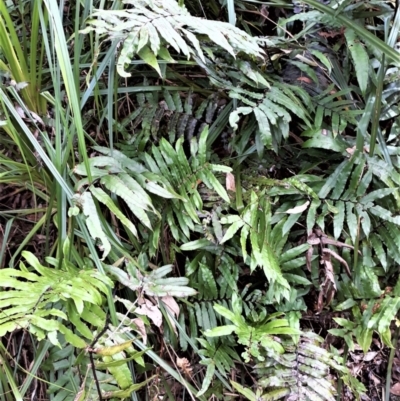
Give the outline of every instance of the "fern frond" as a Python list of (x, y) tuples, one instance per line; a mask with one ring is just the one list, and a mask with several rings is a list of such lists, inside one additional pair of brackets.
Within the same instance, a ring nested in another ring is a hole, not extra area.
[[(107, 286), (112, 287), (112, 282), (107, 277), (92, 269), (78, 269), (70, 264), (63, 263), (62, 269), (56, 271), (41, 265), (37, 258), (26, 250), (21, 254), (36, 272), (30, 271), (21, 261), (21, 270), (8, 268), (0, 270), (0, 281), (2, 287), (8, 287), (9, 291), (0, 292), (0, 303), (2, 310), (0, 314), (0, 335), (21, 328), (29, 330), (41, 340), (47, 337), (52, 344), (60, 346), (58, 334), (62, 333), (67, 341), (80, 349), (86, 346), (85, 340), (72, 332), (66, 325), (66, 321), (71, 322), (80, 334), (89, 340), (93, 338), (93, 331), (88, 328), (84, 321), (100, 326), (104, 324), (105, 314), (99, 307), (108, 291)], [(53, 305), (58, 304), (62, 305), (62, 309), (55, 309)]]
[(201, 35), (235, 57), (239, 51), (259, 58), (264, 53), (254, 38), (230, 24), (217, 21), (211, 21), (191, 16), (184, 7), (179, 6), (177, 2), (172, 0), (168, 2), (144, 0), (125, 0), (124, 2), (127, 6), (126, 10), (94, 12), (87, 22), (88, 27), (80, 32), (87, 33), (93, 30), (100, 34), (107, 34), (109, 38), (123, 42), (117, 63), (117, 70), (121, 76), (126, 77), (131, 75), (125, 71), (125, 67), (136, 54), (160, 73), (157, 61), (157, 56), (165, 59), (171, 57), (167, 49), (169, 44), (177, 53), (181, 53), (189, 59), (192, 56), (199, 57), (204, 63), (206, 60), (199, 39)]
[(162, 267), (145, 276), (130, 262), (127, 266), (128, 273), (118, 267), (110, 265), (105, 266), (106, 270), (118, 281), (122, 284), (128, 287), (133, 291), (141, 291), (149, 296), (160, 297), (169, 296), (184, 297), (196, 295), (196, 291), (189, 287), (186, 287), (189, 281), (186, 277), (174, 278), (165, 278), (165, 276), (172, 271), (172, 265), (167, 265)]
[(337, 363), (331, 354), (320, 346), (322, 341), (316, 337), (312, 339), (303, 336), (295, 347), (291, 342), (284, 341), (282, 342), (285, 352), (280, 355), (275, 353), (271, 353), (267, 357), (265, 361), (256, 365), (256, 372), (259, 378), (259, 382), (266, 390), (265, 394), (262, 398), (269, 399), (281, 399), (286, 396), (290, 396), (291, 399), (300, 401), (304, 400), (335, 401), (335, 388), (332, 380), (329, 379), (329, 372), (332, 367), (336, 367)]

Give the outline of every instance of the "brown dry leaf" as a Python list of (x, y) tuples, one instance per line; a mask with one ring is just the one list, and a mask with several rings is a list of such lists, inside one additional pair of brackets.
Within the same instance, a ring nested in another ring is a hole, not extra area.
[(318, 296), (317, 306), (316, 308), (318, 313), (319, 313), (323, 310), (324, 302), (323, 304), (323, 299), (324, 295), (322, 291), (321, 290)]
[[(326, 248), (326, 245), (333, 245), (340, 248), (341, 247), (343, 248), (354, 249), (354, 247), (345, 243), (329, 238), (320, 228), (316, 227), (311, 234), (307, 237), (307, 243), (312, 246), (307, 250), (306, 255), (306, 265), (309, 271), (311, 271), (311, 262), (313, 250), (313, 246), (318, 245), (323, 246), (321, 258), (321, 264), (325, 262), (331, 263), (331, 255), (342, 264), (343, 264), (349, 277), (351, 277), (351, 273), (348, 265), (346, 261), (340, 256), (335, 252), (328, 248)], [(359, 251), (360, 255), (362, 253)]]
[(328, 248), (324, 248), (323, 251), (324, 253), (328, 253), (331, 255), (338, 261), (345, 266), (346, 271), (347, 275), (351, 278), (351, 273), (348, 265), (346, 261), (335, 252), (332, 250)]
[(16, 105), (15, 108), (15, 109), (20, 117), (23, 119), (26, 119), (27, 117), (24, 111), (21, 106)]
[[(43, 121), (40, 117), (39, 115), (32, 111), (29, 111), (32, 119), (33, 119), (34, 122), (39, 124), (43, 126), (43, 127), (45, 126)], [(17, 105), (16, 104), (15, 109), (21, 118), (25, 120), (28, 120), (28, 116), (24, 113), (26, 112), (19, 106)]]
[(364, 354), (358, 353), (350, 352), (351, 358), (354, 362), (359, 363), (363, 360), (364, 356)]
[(159, 298), (161, 299), (161, 300), (172, 314), (177, 318), (179, 317), (179, 315), (180, 311), (179, 306), (175, 300), (172, 296), (167, 296)]
[(318, 298), (317, 311), (321, 312), (324, 306), (323, 300), (325, 297), (325, 305), (329, 305), (334, 297), (337, 289), (336, 284), (334, 278), (334, 274), (333, 267), (331, 259), (331, 252), (326, 252), (324, 248), (321, 255), (320, 264), (324, 266), (324, 268), (322, 271), (323, 282), (321, 284), (321, 290)]
[(338, 31), (329, 31), (325, 32), (323, 31), (319, 31), (318, 34), (319, 35), (326, 38), (333, 38), (337, 36), (342, 36), (344, 33), (344, 28), (342, 28)]
[(363, 360), (367, 362), (368, 362), (374, 359), (378, 353), (379, 352), (375, 352), (372, 351), (368, 352), (363, 356)]
[(157, 306), (153, 304), (148, 300), (146, 299), (142, 306), (141, 307), (136, 309), (135, 312), (141, 315), (145, 315), (150, 318), (157, 327), (161, 327), (162, 321), (162, 316), (161, 312)]
[(309, 243), (311, 245), (317, 245), (321, 244), (321, 240), (314, 232), (310, 234), (307, 239), (307, 243)]
[(374, 374), (371, 372), (370, 371), (368, 376), (372, 380), (376, 387), (377, 386), (381, 384), (381, 380)]
[(327, 280), (331, 283), (336, 290), (336, 283), (335, 285), (333, 266), (331, 260), (331, 254), (328, 252), (326, 252), (326, 249), (323, 249), (323, 252), (321, 256), (321, 261), (319, 262), (325, 266), (325, 276)]
[[(163, 303), (169, 312), (177, 319), (179, 316), (180, 311), (179, 306), (175, 300), (172, 296), (166, 296), (160, 298)], [(176, 334), (178, 334), (176, 328), (175, 323), (172, 318), (168, 315), (168, 318)]]
[(299, 77), (295, 80), (299, 81), (304, 82), (308, 84), (312, 84), (315, 82), (313, 81), (309, 78), (304, 76), (300, 77)]
[(83, 401), (85, 397), (85, 389), (83, 389), (79, 391), (76, 395), (74, 399), (74, 401)]
[(400, 396), (400, 382), (396, 383), (391, 387), (390, 392), (390, 393), (395, 395)]
[(177, 365), (182, 371), (186, 376), (191, 377), (192, 372), (193, 368), (190, 365), (190, 363), (187, 358), (178, 358), (177, 356), (176, 363)]
[[(350, 148), (346, 148), (346, 152), (350, 155), (353, 155), (356, 150), (356, 146), (354, 146)], [(363, 148), (363, 152), (365, 153), (369, 153), (369, 147), (365, 146)]]
[(85, 393), (86, 378), (81, 385), (79, 390), (74, 399), (74, 401), (84, 401), (85, 399), (86, 391)]
[[(336, 291), (336, 289), (334, 289), (332, 285), (328, 285), (327, 290), (325, 292), (326, 303), (327, 307), (332, 301), (335, 295)], [(320, 313), (322, 311), (321, 309)]]
[(132, 319), (132, 321), (136, 326), (138, 331), (142, 337), (143, 341), (143, 342), (146, 346), (147, 340), (147, 333), (146, 331), (144, 322), (139, 318), (136, 318)]
[(235, 178), (233, 174), (231, 173), (227, 173), (226, 176), (226, 188), (227, 190), (236, 191), (235, 180)]
[(353, 364), (351, 367), (351, 373), (354, 377), (358, 377), (356, 376), (359, 375), (362, 370), (364, 365), (360, 363), (356, 363), (358, 364)]
[(310, 246), (306, 253), (306, 264), (308, 271), (312, 272), (311, 271), (311, 264), (313, 253), (313, 246)]
[(40, 117), (39, 115), (32, 111), (30, 111), (31, 116), (33, 119), (35, 123), (39, 123), (40, 125), (45, 126), (44, 122), (43, 121)]

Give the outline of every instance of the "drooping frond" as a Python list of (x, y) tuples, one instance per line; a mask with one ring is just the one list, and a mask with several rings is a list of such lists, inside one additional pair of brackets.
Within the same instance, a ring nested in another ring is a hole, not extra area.
[(107, 35), (110, 39), (123, 42), (118, 58), (117, 70), (121, 76), (126, 77), (131, 75), (125, 71), (125, 66), (130, 63), (132, 58), (137, 55), (161, 74), (161, 71), (156, 57), (169, 61), (173, 61), (168, 49), (169, 45), (178, 53), (182, 54), (188, 59), (197, 55), (204, 63), (205, 57), (200, 40), (206, 39), (229, 53), (234, 57), (239, 51), (259, 58), (264, 53), (253, 37), (225, 22), (213, 21), (191, 16), (184, 6), (180, 6), (176, 1), (164, 2), (160, 0), (124, 0), (123, 2), (126, 6), (125, 10), (96, 12), (92, 14), (93, 19), (87, 21), (89, 27), (81, 32), (87, 33), (94, 30), (98, 33)]

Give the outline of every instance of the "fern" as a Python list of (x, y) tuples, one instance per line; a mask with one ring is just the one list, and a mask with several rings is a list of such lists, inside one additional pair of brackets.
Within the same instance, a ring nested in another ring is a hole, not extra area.
[[(153, 146), (151, 154), (145, 153), (143, 157), (145, 164), (125, 156), (122, 152), (101, 147), (94, 148), (104, 154), (90, 159), (90, 167), (93, 177), (111, 193), (123, 200), (136, 220), (152, 232), (153, 237), (151, 254), (155, 253), (158, 248), (161, 215), (157, 211), (158, 202), (154, 195), (160, 198), (174, 200), (167, 203), (164, 212), (172, 233), (176, 240), (184, 242), (190, 237), (190, 232), (195, 230), (195, 225), (200, 223), (198, 213), (203, 207), (203, 202), (197, 187), (201, 181), (209, 188), (216, 191), (226, 202), (231, 202), (228, 194), (215, 176), (215, 172), (231, 172), (230, 168), (223, 166), (205, 163), (207, 150), (206, 145), (208, 132), (207, 127), (202, 131), (197, 145), (192, 151), (192, 158), (189, 164), (182, 146), (183, 142), (182, 138), (176, 143), (176, 150), (163, 138), (158, 147)], [(139, 237), (139, 231), (133, 221), (121, 212), (114, 200), (102, 189), (93, 184), (88, 187), (88, 192), (74, 195), (75, 206), (70, 210), (70, 215), (75, 215), (81, 209), (86, 217), (86, 223), (93, 238), (100, 238), (104, 247), (103, 260), (111, 249), (92, 197), (96, 199), (107, 207), (133, 235)], [(83, 176), (87, 175), (86, 169), (82, 162), (74, 168), (74, 173)], [(76, 185), (79, 189), (88, 184), (88, 179), (84, 178)], [(146, 235), (144, 231), (140, 229), (141, 235)]]
[(133, 262), (129, 262), (126, 267), (127, 272), (115, 266), (109, 265), (105, 266), (106, 271), (122, 284), (135, 292), (138, 291), (149, 296), (158, 297), (174, 296), (179, 297), (185, 297), (194, 295), (196, 292), (191, 288), (186, 286), (188, 283), (188, 279), (184, 277), (179, 278), (173, 277), (169, 278), (163, 277), (172, 271), (172, 266), (169, 265), (158, 268), (149, 274), (145, 275), (135, 266)]
[(336, 398), (336, 390), (333, 380), (329, 378), (329, 373), (332, 369), (337, 371), (340, 376), (344, 376), (346, 381), (352, 384), (353, 389), (357, 393), (364, 391), (363, 386), (353, 379), (350, 381), (350, 373), (348, 369), (342, 365), (343, 361), (328, 351), (321, 347), (322, 343), (322, 339), (314, 334), (311, 333), (302, 335), (300, 341), (295, 345), (290, 341), (286, 340), (282, 340), (283, 353), (268, 352), (265, 362), (257, 363), (255, 370), (259, 378), (259, 384), (266, 389), (262, 397), (264, 400), (276, 400), (288, 397), (294, 400), (334, 401)]
[(94, 12), (92, 18), (87, 21), (88, 27), (81, 32), (86, 33), (94, 31), (100, 34), (107, 34), (110, 39), (123, 42), (117, 64), (117, 70), (121, 76), (126, 77), (131, 75), (125, 71), (125, 66), (130, 63), (132, 58), (136, 55), (156, 70), (161, 76), (161, 71), (156, 57), (169, 61), (174, 61), (168, 50), (169, 45), (178, 53), (182, 53), (188, 59), (196, 55), (205, 63), (205, 57), (198, 37), (202, 36), (229, 53), (234, 57), (239, 51), (259, 58), (263, 53), (256, 40), (244, 32), (227, 23), (215, 21), (210, 21), (191, 16), (185, 8), (172, 0), (167, 2), (144, 0), (123, 0), (127, 6), (126, 10)]
[[(290, 85), (283, 85), (276, 81), (271, 80), (272, 86), (260, 92), (260, 88), (251, 88), (251, 90), (242, 89), (238, 84), (234, 85), (226, 82), (220, 84), (221, 87), (230, 89), (229, 96), (235, 99), (239, 99), (244, 105), (232, 112), (230, 116), (230, 123), (234, 130), (238, 129), (238, 123), (242, 115), (248, 115), (252, 113), (256, 119), (258, 128), (254, 133), (257, 142), (267, 149), (273, 148), (277, 151), (279, 143), (284, 139), (289, 138), (289, 124), (292, 120), (291, 114), (294, 113), (311, 129), (311, 114), (314, 107), (308, 108), (307, 103), (300, 99)], [(305, 93), (301, 94), (307, 99), (308, 95)], [(241, 84), (248, 84), (246, 81)]]
[[(230, 308), (229, 301), (234, 291), (237, 291), (237, 282), (239, 274), (238, 268), (234, 261), (230, 256), (226, 254), (216, 257), (208, 252), (201, 251), (198, 256), (191, 262), (187, 269), (187, 275), (189, 276), (191, 285), (195, 287), (198, 292), (196, 299), (193, 299), (191, 304), (185, 306), (189, 316), (189, 336), (195, 343), (200, 334), (200, 329), (206, 330), (216, 326), (222, 323), (221, 318), (214, 312), (213, 305), (214, 301), (222, 302), (226, 307)], [(210, 263), (218, 266), (218, 273), (214, 275), (212, 271), (208, 266)], [(183, 343), (183, 348), (185, 351), (188, 343)]]
[(143, 351), (136, 351), (121, 335), (107, 331), (96, 344), (96, 348), (92, 350), (94, 357), (95, 365), (91, 367), (91, 362), (88, 354), (75, 355), (73, 347), (64, 341), (61, 342), (61, 349), (55, 347), (51, 348), (48, 356), (42, 366), (44, 372), (52, 372), (54, 379), (48, 389), (48, 393), (56, 397), (60, 401), (70, 401), (85, 397), (84, 399), (99, 399), (98, 389), (96, 383), (100, 386), (102, 398), (110, 398), (114, 397), (123, 398), (121, 394), (126, 396), (146, 385), (151, 378), (141, 383), (134, 383), (128, 365), (129, 361), (133, 361), (139, 365), (144, 366)]
[[(271, 246), (276, 255), (281, 255), (277, 260), (282, 276), (290, 285), (286, 298), (277, 305), (273, 294), (280, 293), (279, 283), (271, 279), (266, 295), (262, 295), (261, 303), (274, 302), (276, 310), (294, 313), (306, 309), (302, 298), (309, 290), (313, 284), (319, 287), (315, 277), (317, 270), (320, 278), (325, 277), (320, 283), (320, 301), (319, 309), (323, 307), (322, 298), (327, 302), (339, 302), (345, 299), (364, 298), (374, 307), (382, 306), (380, 316), (391, 317), (383, 323), (374, 326), (385, 344), (390, 344), (390, 336), (387, 327), (394, 315), (393, 308), (398, 303), (386, 301), (377, 304), (376, 299), (382, 296), (382, 289), (377, 276), (385, 276), (384, 272), (377, 266), (382, 266), (384, 270), (394, 269), (399, 257), (399, 217), (391, 212), (397, 203), (397, 172), (394, 171), (393, 178), (388, 175), (389, 167), (381, 160), (356, 153), (352, 157), (333, 167), (325, 181), (309, 176), (302, 176), (299, 182), (281, 181), (264, 178), (247, 178), (248, 184), (257, 185), (257, 189), (250, 187), (250, 198), (257, 204), (256, 198), (265, 192), (271, 196), (280, 196), (280, 203), (271, 210), (270, 226), (265, 236), (258, 232), (258, 239), (268, 238)], [(346, 238), (346, 244), (330, 239), (330, 247), (311, 263), (312, 284), (305, 272), (307, 244), (295, 247), (287, 233), (293, 235), (294, 224), (306, 220), (308, 236), (316, 225), (322, 227), (332, 227), (335, 239)], [(247, 206), (240, 215), (226, 215), (220, 220), (225, 230), (223, 239), (219, 242), (238, 243), (241, 236), (242, 252), (245, 261), (247, 257), (247, 239), (251, 230), (262, 225), (250, 213), (251, 207)], [(360, 332), (354, 326), (342, 334), (348, 340), (353, 334), (365, 350), (369, 348), (372, 338), (372, 330), (360, 322)], [(344, 251), (342, 256), (335, 252), (331, 246), (349, 247), (350, 239), (355, 244), (359, 241), (358, 267), (354, 267), (355, 254)], [(337, 266), (337, 262), (346, 267), (348, 275), (354, 274), (353, 280), (346, 279)], [(293, 314), (292, 320), (298, 322), (299, 315)], [(257, 251), (257, 245), (252, 244), (252, 252)], [(251, 227), (247, 230), (246, 223)], [(323, 264), (316, 263), (319, 259)], [(362, 319), (367, 322), (367, 316)], [(335, 287), (337, 281), (339, 286)]]
[[(212, 124), (221, 125), (216, 121), (226, 107), (224, 103), (219, 97), (214, 94), (204, 99), (190, 92), (187, 93), (186, 100), (183, 102), (177, 91), (172, 92), (165, 89), (157, 97), (155, 92), (151, 98), (147, 92), (145, 101), (141, 104), (141, 96), (137, 94), (137, 101), (138, 105), (136, 110), (125, 118), (121, 124), (121, 128), (125, 134), (125, 143), (118, 143), (118, 147), (128, 156), (136, 156), (140, 150), (146, 147), (150, 138), (156, 143), (159, 143), (161, 136), (167, 138), (171, 144), (175, 144), (178, 138), (184, 137), (185, 142), (190, 141), (195, 137), (199, 138), (200, 134), (206, 126)], [(209, 129), (211, 135), (218, 135), (217, 129), (213, 127)], [(134, 129), (134, 134), (129, 134), (127, 129), (128, 125)], [(143, 85), (149, 85), (146, 79)], [(221, 124), (223, 129), (225, 124)]]
[[(183, 203), (177, 202), (170, 202), (165, 209), (165, 214), (174, 237), (177, 241), (186, 242), (190, 235), (190, 231), (194, 231), (195, 225), (201, 223), (197, 214), (203, 210), (203, 201), (198, 189), (198, 183), (203, 182), (206, 187), (216, 191), (224, 201), (229, 203), (230, 199), (226, 191), (214, 174), (217, 172), (229, 173), (231, 169), (225, 166), (206, 163), (207, 142), (208, 130), (206, 127), (201, 134), (197, 146), (192, 146), (192, 156), (189, 162), (182, 147), (183, 139), (178, 140), (174, 149), (166, 140), (162, 139), (159, 147), (152, 146), (152, 155), (146, 153), (143, 157), (150, 171), (162, 176), (176, 188)], [(147, 175), (151, 178), (152, 174)], [(197, 144), (197, 140), (193, 143)]]
[[(31, 270), (21, 261), (20, 270), (8, 268), (0, 270), (1, 287), (10, 289), (0, 293), (2, 311), (0, 315), (0, 336), (19, 328), (26, 329), (36, 336), (40, 340), (47, 339), (53, 344), (61, 347), (59, 337), (61, 333), (68, 342), (78, 348), (84, 348), (93, 337), (93, 331), (89, 329), (88, 324), (98, 328), (104, 325), (105, 313), (101, 308), (105, 295), (113, 284), (109, 278), (90, 268), (78, 269), (64, 259), (61, 269), (56, 270), (43, 266), (33, 254), (24, 251), (22, 255), (31, 267)], [(70, 321), (80, 335), (73, 333), (64, 322)], [(48, 261), (57, 266), (59, 261), (49, 258)]]
[[(95, 31), (100, 34), (108, 34), (109, 38), (123, 42), (117, 65), (117, 70), (121, 76), (130, 76), (125, 71), (125, 65), (130, 63), (132, 57), (137, 55), (161, 74), (156, 56), (168, 61), (174, 61), (167, 49), (167, 44), (188, 58), (193, 57), (200, 66), (205, 69), (212, 83), (221, 89), (228, 90), (231, 98), (240, 100), (245, 106), (239, 107), (230, 117), (231, 125), (236, 128), (241, 115), (253, 114), (258, 122), (258, 129), (255, 133), (258, 142), (267, 148), (274, 146), (275, 150), (282, 139), (287, 139), (289, 135), (289, 123), (291, 119), (291, 113), (295, 113), (311, 129), (311, 114), (315, 109), (306, 93), (297, 88), (274, 81), (268, 80), (254, 63), (234, 60), (236, 53), (243, 52), (254, 57), (260, 57), (263, 52), (254, 39), (231, 25), (214, 21), (210, 23), (190, 16), (184, 8), (177, 5), (175, 1), (160, 4), (148, 1), (136, 2), (125, 0), (132, 7), (122, 11), (94, 13), (84, 33)], [(159, 108), (157, 113), (154, 107), (145, 111), (136, 112), (138, 117), (144, 119), (142, 124), (147, 133), (141, 131), (146, 141), (149, 133), (158, 131), (159, 123), (166, 111)], [(187, 126), (190, 138), (196, 122), (190, 119), (187, 106), (185, 112), (180, 118), (175, 115), (170, 121), (168, 128), (171, 140), (175, 137), (176, 126), (180, 136)], [(216, 72), (215, 59), (211, 61), (204, 55), (199, 41), (193, 33), (197, 33), (218, 45), (217, 49), (210, 49), (209, 54), (227, 52), (225, 56), (220, 57), (219, 64), (227, 67)], [(165, 103), (170, 111), (176, 106), (174, 99), (166, 94)], [(153, 119), (155, 123), (151, 127), (147, 122)], [(182, 113), (182, 108), (177, 107), (177, 111)]]
[[(265, 309), (258, 314), (253, 310), (251, 314), (255, 320), (251, 321), (244, 319), (241, 299), (233, 294), (232, 303), (232, 311), (219, 305), (214, 306), (216, 311), (227, 319), (230, 324), (213, 328), (205, 332), (205, 335), (211, 338), (236, 334), (239, 343), (245, 345), (246, 349), (242, 356), (246, 362), (251, 358), (258, 362), (255, 368), (259, 383), (265, 390), (261, 397), (266, 400), (276, 400), (288, 397), (298, 400), (335, 400), (335, 385), (329, 374), (331, 370), (335, 370), (357, 395), (366, 389), (355, 379), (351, 377), (349, 370), (343, 364), (342, 359), (322, 348), (322, 339), (312, 333), (303, 333), (298, 341), (290, 340), (287, 334), (297, 335), (298, 331), (289, 327), (286, 319), (279, 319), (280, 314), (266, 315)], [(219, 349), (221, 345), (214, 348), (212, 344), (202, 340), (202, 344), (204, 348), (203, 355), (210, 355), (211, 351)], [(237, 390), (251, 400), (249, 391), (232, 383)], [(220, 358), (214, 353), (213, 357), (207, 363), (215, 365)]]
[[(365, 353), (369, 350), (372, 342), (372, 337), (374, 332), (378, 333), (383, 343), (391, 348), (392, 344), (390, 325), (394, 317), (400, 308), (400, 302), (398, 284), (392, 293), (381, 298), (377, 298), (377, 294), (372, 293), (372, 286), (370, 281), (369, 288), (365, 288), (365, 296), (372, 298), (360, 308), (353, 300), (352, 311), (352, 320), (341, 318), (333, 318), (341, 328), (334, 328), (329, 330), (330, 333), (343, 338), (351, 350), (355, 350), (354, 337)], [(347, 304), (342, 303), (337, 306), (337, 310), (347, 309), (350, 304), (348, 299)]]

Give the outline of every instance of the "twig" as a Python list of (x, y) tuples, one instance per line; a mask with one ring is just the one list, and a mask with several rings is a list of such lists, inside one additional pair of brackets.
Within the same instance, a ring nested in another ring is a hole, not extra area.
[(96, 387), (98, 393), (99, 401), (103, 401), (99, 382), (97, 376), (95, 367), (94, 363), (93, 352), (89, 352), (89, 357), (92, 369), (94, 381), (95, 381)]
[(107, 316), (104, 328), (99, 332), (92, 342), (89, 348), (88, 349), (89, 357), (93, 374), (93, 378), (95, 382), (97, 391), (98, 393), (99, 401), (103, 401), (99, 382), (97, 377), (94, 360), (92, 351), (95, 345), (104, 333), (107, 331), (109, 322), (109, 315), (107, 315)]

